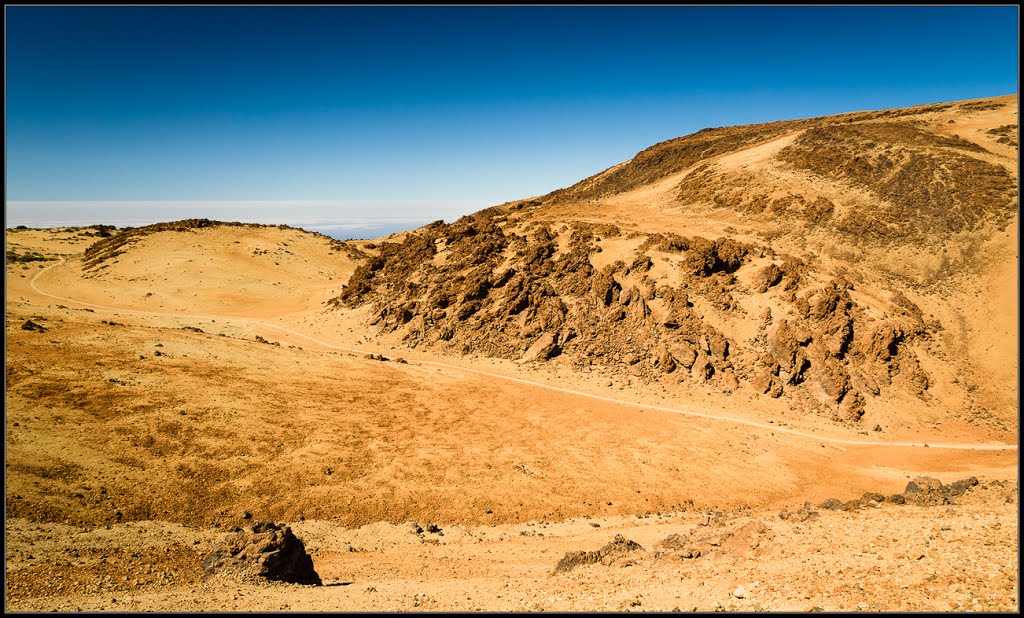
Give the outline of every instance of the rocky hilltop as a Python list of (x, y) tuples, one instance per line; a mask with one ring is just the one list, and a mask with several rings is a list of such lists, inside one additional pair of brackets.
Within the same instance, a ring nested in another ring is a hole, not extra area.
[[(985, 265), (1000, 257), (990, 240), (1015, 231), (1017, 200), (1016, 96), (995, 99), (706, 130), (655, 145), (622, 164), (547, 196), (490, 208), (448, 224), (439, 221), (391, 241), (366, 246), (372, 256), (358, 267), (341, 294), (328, 302), (332, 309), (372, 306), (371, 324), (379, 335), (398, 337), (407, 346), (533, 362), (562, 362), (580, 370), (630, 375), (644, 382), (684, 381), (726, 394), (742, 389), (757, 396), (789, 399), (810, 411), (853, 425), (860, 422), (868, 401), (913, 398), (930, 403), (936, 376), (955, 373), (971, 362), (966, 345), (952, 355), (942, 349), (950, 316), (936, 309), (985, 278)], [(965, 406), (981, 406), (962, 388)], [(961, 318), (957, 337), (968, 336)]]

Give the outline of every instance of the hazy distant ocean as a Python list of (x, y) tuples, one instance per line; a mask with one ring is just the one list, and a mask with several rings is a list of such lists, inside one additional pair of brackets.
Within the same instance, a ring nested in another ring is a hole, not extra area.
[(22, 225), (33, 228), (78, 227), (100, 224), (122, 227), (139, 227), (155, 223), (192, 218), (207, 218), (213, 220), (275, 225), (284, 224), (323, 234), (341, 240), (378, 238), (394, 233), (416, 228), (440, 219), (450, 222), (465, 214), (485, 208), (488, 204), (482, 202), (452, 201), (303, 202), (58, 202), (6, 202), (5, 230)]

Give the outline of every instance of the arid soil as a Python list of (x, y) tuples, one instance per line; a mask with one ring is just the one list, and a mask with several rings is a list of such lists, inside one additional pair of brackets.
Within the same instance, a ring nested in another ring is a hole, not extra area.
[[(5, 448), (6, 611), (759, 611), (1018, 611), (1017, 98), (1011, 97), (705, 131), (660, 144), (569, 189), (371, 242), (340, 242), (292, 228), (189, 220), (137, 229), (7, 230)], [(204, 570), (204, 563), (233, 533), (262, 521), (286, 524), (302, 541), (324, 586), (305, 586)]]

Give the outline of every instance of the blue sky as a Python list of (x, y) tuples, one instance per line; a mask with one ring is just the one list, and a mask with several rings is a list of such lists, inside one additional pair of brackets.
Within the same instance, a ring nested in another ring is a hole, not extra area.
[(704, 128), (1017, 93), (1018, 11), (1017, 6), (847, 7), (613, 7), (609, 6), (521, 7), (53, 7), (7, 6), (6, 11), (6, 195), (8, 225), (49, 220), (150, 222), (177, 215), (222, 218), (221, 211), (289, 223), (304, 218), (313, 227), (363, 220), (422, 221), (453, 218), (482, 207), (559, 189), (626, 159), (649, 145)]

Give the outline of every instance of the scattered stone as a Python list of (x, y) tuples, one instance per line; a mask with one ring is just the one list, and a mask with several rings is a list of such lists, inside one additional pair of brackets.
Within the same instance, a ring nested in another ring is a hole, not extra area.
[(950, 495), (955, 496), (959, 496), (965, 493), (969, 489), (978, 485), (980, 481), (975, 477), (970, 477), (970, 478), (957, 481), (945, 487)]
[(785, 507), (779, 514), (779, 518), (784, 520), (791, 519), (801, 522), (818, 518), (819, 514), (814, 508), (810, 502), (806, 502), (799, 510), (794, 513), (790, 513)]
[(743, 585), (739, 585), (732, 593), (733, 596), (740, 599), (746, 598), (747, 592)]
[(24, 330), (42, 332), (46, 332), (48, 329), (36, 323), (31, 320), (28, 320), (20, 327)]

